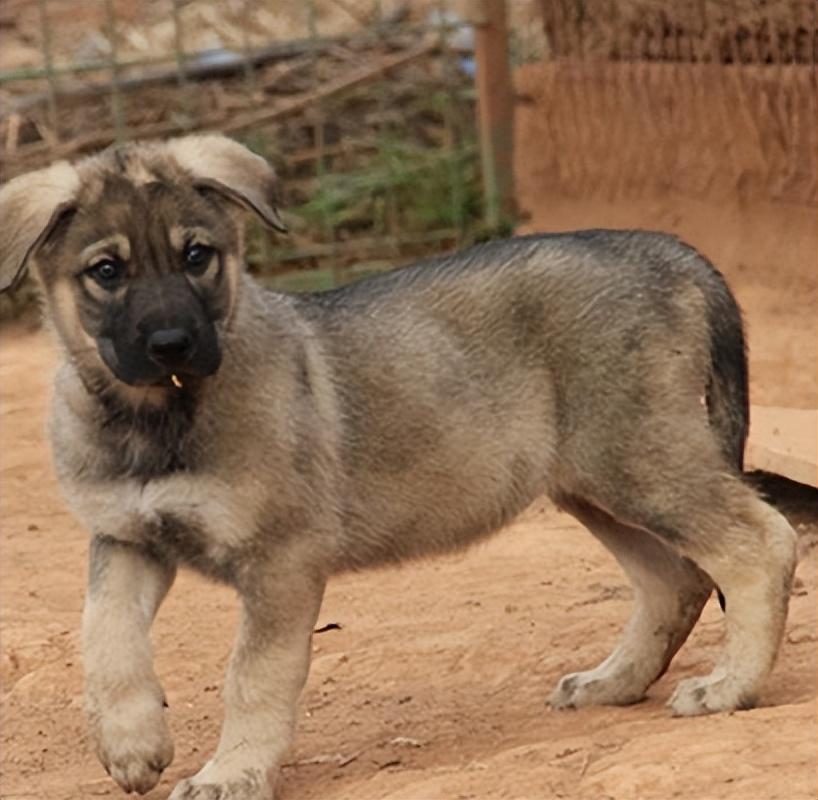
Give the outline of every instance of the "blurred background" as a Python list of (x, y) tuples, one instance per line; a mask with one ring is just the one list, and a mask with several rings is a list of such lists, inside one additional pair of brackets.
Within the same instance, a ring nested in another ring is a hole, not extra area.
[[(802, 0), (244, 0), (3, 0), (0, 11), (0, 175), (4, 180), (59, 158), (74, 158), (120, 141), (220, 130), (244, 142), (276, 164), (290, 236), (277, 238), (253, 227), (250, 238), (249, 265), (266, 284), (295, 291), (327, 288), (428, 255), (507, 233), (599, 226), (660, 228), (680, 234), (707, 254), (730, 277), (749, 316), (754, 360), (786, 380), (763, 381), (760, 402), (815, 405), (816, 213), (818, 206), (818, 107), (816, 103), (816, 2)], [(2, 299), (4, 316), (29, 308), (31, 288)]]

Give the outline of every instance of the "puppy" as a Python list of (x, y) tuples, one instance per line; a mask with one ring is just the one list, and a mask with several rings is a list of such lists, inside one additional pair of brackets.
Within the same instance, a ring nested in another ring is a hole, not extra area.
[(688, 715), (751, 707), (773, 665), (783, 630), (796, 551), (793, 530), (740, 478), (748, 415), (745, 347), (739, 309), (719, 273), (692, 248), (665, 234), (631, 231), (587, 231), (498, 241), (322, 294), (293, 296), (263, 290), (245, 273), (242, 216), (250, 212), (276, 230), (284, 227), (274, 205), (275, 174), (264, 160), (223, 136), (193, 136), (160, 143), (133, 143), (72, 164), (62, 162), (11, 181), (0, 190), (0, 284), (7, 288), (27, 265), (40, 283), (61, 352), (50, 429), (58, 478), (73, 510), (91, 533), (89, 582), (83, 622), (87, 714), (98, 757), (123, 790), (145, 793), (155, 785), (174, 754), (149, 641), (150, 624), (181, 563), (235, 587), (244, 603), (241, 624), (224, 688), (225, 718), (219, 748), (199, 773), (175, 787), (172, 800), (269, 800), (293, 730), (297, 698), (308, 673), (311, 637), (326, 580), (337, 572), (455, 550), (498, 530), (542, 493), (578, 518), (617, 558), (634, 586), (636, 607), (617, 647), (596, 669), (562, 677), (550, 699), (554, 707), (634, 703), (663, 672), (694, 626), (714, 585), (726, 598), (727, 639), (714, 673), (682, 682), (669, 702), (675, 714)]

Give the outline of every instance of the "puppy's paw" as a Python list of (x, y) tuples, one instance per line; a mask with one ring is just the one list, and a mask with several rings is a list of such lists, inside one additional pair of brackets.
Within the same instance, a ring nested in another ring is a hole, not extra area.
[(158, 782), (163, 771), (173, 760), (174, 747), (166, 721), (162, 701), (153, 694), (136, 694), (91, 716), (91, 729), (97, 755), (106, 770), (124, 791), (144, 794), (151, 790)]
[(216, 770), (209, 764), (197, 775), (192, 778), (186, 779), (178, 784), (170, 796), (169, 800), (272, 800), (273, 796), (272, 790), (260, 771), (252, 769), (245, 769), (233, 777), (217, 780), (215, 776)]
[(634, 684), (633, 680), (626, 680), (626, 676), (614, 672), (608, 673), (598, 669), (584, 672), (574, 673), (563, 676), (549, 698), (549, 705), (555, 709), (579, 708), (592, 705), (629, 705), (640, 701), (644, 698), (646, 686)]
[(753, 708), (757, 701), (754, 694), (742, 691), (737, 687), (736, 682), (722, 675), (686, 679), (678, 685), (668, 703), (675, 716), (695, 716), (726, 711)]

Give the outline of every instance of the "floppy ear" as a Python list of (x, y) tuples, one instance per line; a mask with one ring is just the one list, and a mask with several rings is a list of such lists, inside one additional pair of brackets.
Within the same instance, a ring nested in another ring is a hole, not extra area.
[(287, 228), (280, 216), (276, 206), (277, 180), (274, 170), (267, 161), (233, 140), (219, 135), (195, 135), (169, 140), (164, 145), (165, 150), (180, 166), (193, 175), (195, 185), (212, 188), (230, 200), (256, 213), (266, 225), (281, 232), (287, 232)]
[(17, 177), (0, 187), (0, 292), (12, 288), (22, 274), (30, 259), (45, 240), (62, 214), (73, 205), (80, 183), (76, 170), (66, 162), (58, 162), (49, 167)]

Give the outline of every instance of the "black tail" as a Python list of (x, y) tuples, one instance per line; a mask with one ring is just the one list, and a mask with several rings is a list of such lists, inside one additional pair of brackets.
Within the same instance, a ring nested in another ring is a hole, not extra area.
[(749, 399), (747, 355), (743, 325), (740, 309), (721, 275), (714, 267), (713, 271), (717, 277), (717, 286), (711, 286), (708, 295), (708, 317), (710, 332), (711, 370), (706, 393), (706, 402), (710, 424), (717, 433), (726, 458), (739, 472), (743, 471), (745, 445), (749, 427)]

